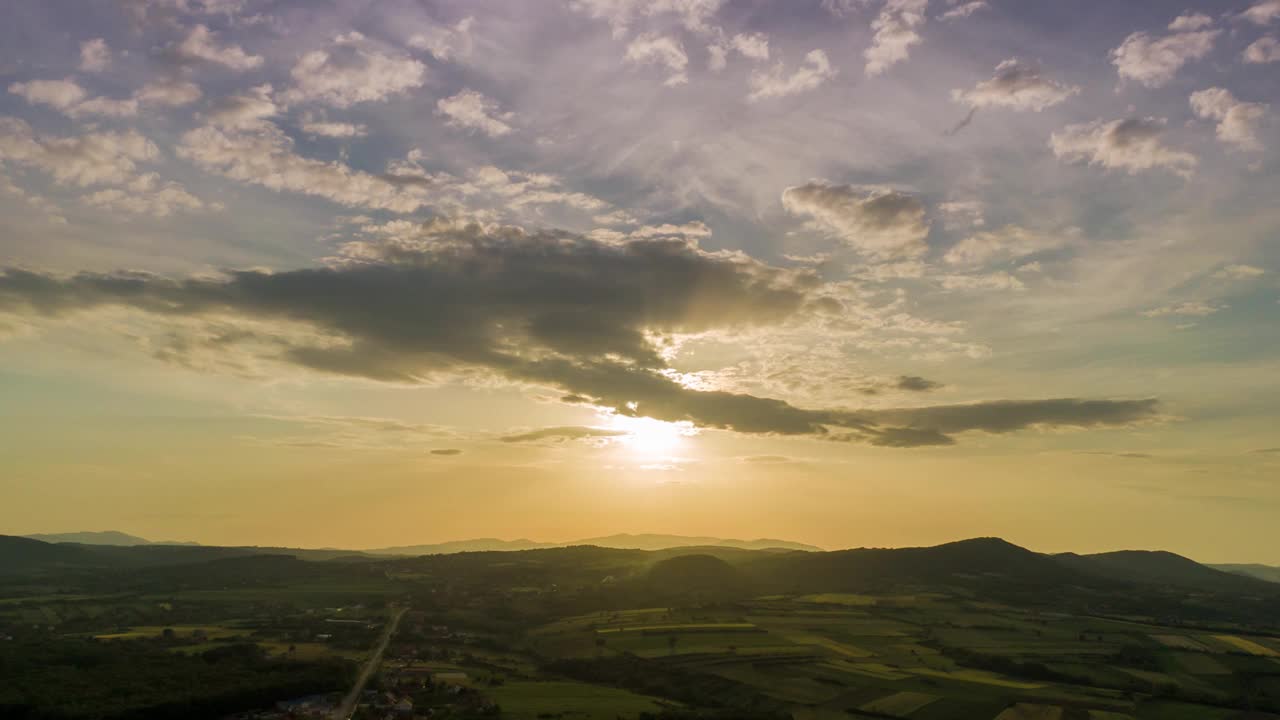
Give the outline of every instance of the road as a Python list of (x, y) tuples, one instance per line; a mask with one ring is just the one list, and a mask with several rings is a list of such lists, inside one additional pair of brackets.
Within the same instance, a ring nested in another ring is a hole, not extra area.
[(407, 608), (401, 608), (394, 615), (388, 623), (376, 648), (359, 675), (353, 687), (334, 711), (332, 716), (333, 720), (349, 720), (353, 714), (362, 692), (369, 679), (377, 669), (388, 644)]

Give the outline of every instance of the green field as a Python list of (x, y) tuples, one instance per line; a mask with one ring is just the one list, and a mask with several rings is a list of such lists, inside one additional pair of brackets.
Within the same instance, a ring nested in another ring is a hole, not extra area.
[(636, 716), (640, 713), (657, 711), (663, 706), (658, 700), (619, 689), (574, 682), (554, 681), (550, 682), (511, 682), (492, 690), (490, 694), (502, 709), (503, 716), (523, 720), (551, 716), (592, 720), (611, 720)]

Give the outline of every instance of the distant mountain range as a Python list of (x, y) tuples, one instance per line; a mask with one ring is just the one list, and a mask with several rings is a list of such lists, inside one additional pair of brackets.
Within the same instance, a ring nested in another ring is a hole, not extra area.
[[(1074, 592), (1077, 588), (1113, 594), (1129, 587), (1218, 593), (1270, 602), (1280, 599), (1280, 583), (1203, 565), (1173, 553), (1154, 551), (1126, 551), (1088, 555), (1037, 553), (997, 538), (979, 538), (930, 547), (799, 552), (782, 548), (799, 544), (773, 540), (738, 541), (686, 536), (628, 535), (589, 539), (556, 547), (520, 547), (529, 541), (480, 540), (359, 552), (331, 549), (58, 543), (0, 535), (0, 575), (52, 576), (63, 571), (119, 571), (175, 574), (201, 581), (214, 568), (232, 578), (239, 567), (267, 577), (283, 568), (306, 575), (344, 572), (340, 566), (426, 564), (446, 572), (504, 572), (503, 568), (556, 568), (555, 572), (574, 574), (601, 572), (620, 577), (679, 558), (692, 558), (663, 566), (674, 577), (729, 577), (721, 564), (731, 565), (738, 585), (776, 592), (858, 592), (895, 587), (968, 586), (980, 592)], [(510, 557), (494, 557), (495, 544)], [(635, 549), (635, 544), (657, 549)]]
[(264, 556), (291, 556), (302, 562), (403, 562), (412, 557), (470, 553), (513, 552), (530, 557), (561, 558), (580, 552), (609, 552), (633, 559), (650, 558), (647, 562), (698, 554), (726, 561), (778, 586), (815, 591), (852, 590), (878, 584), (966, 577), (971, 581), (1000, 578), (1043, 587), (1135, 584), (1253, 595), (1280, 593), (1280, 568), (1262, 565), (1205, 565), (1165, 551), (1124, 551), (1084, 555), (1072, 553), (1040, 554), (996, 538), (980, 538), (930, 547), (886, 549), (870, 548), (829, 551), (810, 545), (775, 539), (739, 540), (710, 537), (649, 534), (622, 534), (562, 543), (542, 543), (529, 540), (479, 539), (365, 550), (201, 546), (194, 543), (155, 543), (136, 536), (110, 531), (17, 537), (0, 535), (0, 575), (65, 568), (162, 568), (221, 561), (247, 560)]
[(773, 550), (821, 552), (822, 548), (812, 545), (777, 539), (740, 540), (701, 536), (689, 536), (654, 534), (619, 534), (560, 543), (539, 542), (526, 539), (508, 540), (488, 538), (454, 541), (432, 544), (401, 546), (373, 549), (362, 551), (369, 554), (394, 555), (421, 555), (448, 554), (464, 552), (529, 550), (588, 545), (618, 549), (661, 550), (679, 547), (710, 547), (733, 548), (748, 550)]
[[(819, 552), (824, 549), (812, 545), (777, 539), (740, 540), (701, 536), (688, 536), (653, 534), (618, 534), (559, 543), (540, 542), (527, 539), (506, 540), (491, 538), (461, 540), (430, 544), (390, 547), (349, 552), (353, 554), (384, 555), (425, 555), (488, 551), (511, 551), (589, 545), (619, 549), (662, 550), (678, 547), (723, 547), (750, 550), (796, 550)], [(24, 535), (23, 537), (50, 543), (72, 543), (88, 545), (119, 546), (177, 545), (182, 546), (199, 546), (193, 542), (162, 541), (158, 542), (117, 531), (99, 531)]]
[(154, 541), (117, 531), (83, 531), (79, 532), (42, 534), (30, 534), (22, 537), (50, 543), (73, 543), (93, 545), (120, 546), (167, 545), (195, 546), (199, 543), (180, 541)]

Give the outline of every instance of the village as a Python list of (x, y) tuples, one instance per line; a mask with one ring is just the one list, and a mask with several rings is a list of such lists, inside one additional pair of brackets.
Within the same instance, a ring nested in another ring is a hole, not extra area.
[[(453, 629), (448, 625), (428, 624), (422, 612), (408, 612), (399, 632), (391, 639), (366, 688), (360, 694), (349, 720), (411, 720), (417, 718), (474, 718), (499, 716), (500, 708), (484, 694), (483, 688), (501, 685), (504, 681), (501, 668), (495, 667), (481, 675), (464, 669), (458, 663), (469, 665), (479, 662), (466, 648), (479, 640), (473, 634)], [(331, 692), (277, 701), (273, 707), (233, 715), (227, 720), (341, 720), (343, 693)], [(326, 622), (357, 623), (349, 620), (330, 620)], [(317, 635), (316, 640), (330, 640), (327, 635)]]

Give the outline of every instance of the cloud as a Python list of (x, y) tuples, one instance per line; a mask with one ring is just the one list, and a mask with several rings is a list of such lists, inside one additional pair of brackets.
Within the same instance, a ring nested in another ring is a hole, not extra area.
[(832, 78), (837, 74), (824, 51), (816, 49), (806, 54), (804, 63), (792, 73), (788, 75), (783, 64), (779, 62), (767, 71), (757, 70), (752, 72), (749, 81), (750, 92), (747, 99), (754, 101), (788, 96), (813, 90)]
[(1266, 271), (1262, 268), (1245, 264), (1234, 264), (1229, 265), (1214, 273), (1212, 277), (1216, 279), (1231, 280), (1244, 280), (1256, 278), (1264, 275)]
[(680, 41), (669, 36), (647, 33), (636, 38), (627, 46), (625, 58), (628, 62), (641, 65), (655, 65), (666, 68), (670, 74), (663, 85), (670, 86), (685, 84), (688, 79), (686, 72), (688, 57)]
[(98, 38), (82, 42), (80, 48), (80, 62), (79, 69), (84, 72), (102, 72), (109, 67), (111, 60), (111, 51), (103, 38)]
[(171, 48), (171, 55), (181, 63), (188, 64), (203, 62), (216, 64), (235, 71), (245, 71), (259, 68), (263, 63), (262, 56), (249, 54), (235, 44), (219, 45), (213, 32), (206, 25), (198, 24), (192, 28), (184, 40)]
[(1150, 169), (1165, 169), (1184, 177), (1189, 177), (1197, 165), (1197, 158), (1190, 153), (1171, 149), (1160, 141), (1167, 122), (1163, 119), (1150, 117), (1144, 118), (1133, 117), (1108, 122), (1100, 121), (1070, 125), (1051, 135), (1050, 145), (1056, 157), (1071, 162), (1083, 161), (1109, 169), (1123, 170), (1131, 174)]
[(727, 65), (729, 53), (733, 51), (751, 60), (762, 61), (769, 59), (770, 53), (768, 35), (758, 32), (749, 34), (740, 33), (728, 38), (721, 37), (707, 47), (710, 55), (709, 68), (714, 71), (723, 70)]
[(349, 138), (362, 137), (368, 135), (368, 128), (364, 124), (332, 121), (327, 120), (321, 115), (306, 113), (302, 117), (299, 127), (304, 133), (315, 136), (334, 138)]
[(428, 178), (416, 176), (420, 183), (401, 182), (397, 174), (376, 175), (353, 169), (339, 162), (328, 162), (302, 157), (294, 152), (292, 139), (271, 123), (263, 121), (251, 127), (228, 129), (210, 125), (185, 132), (176, 151), (178, 155), (204, 169), (232, 179), (265, 187), (277, 191), (286, 190), (324, 198), (339, 204), (400, 212), (412, 212), (426, 204)]
[(178, 182), (162, 182), (156, 173), (148, 173), (132, 179), (122, 186), (100, 190), (83, 198), (87, 204), (104, 209), (117, 210), (133, 214), (142, 214), (163, 218), (182, 211), (198, 211), (206, 208), (205, 203), (185, 190)]
[(637, 18), (665, 15), (674, 15), (681, 26), (692, 32), (703, 33), (711, 31), (710, 20), (719, 10), (724, 0), (569, 0), (569, 8), (593, 18), (606, 21), (611, 27), (614, 37), (622, 37)]
[(739, 462), (750, 464), (760, 464), (764, 465), (781, 464), (787, 464), (796, 462), (796, 459), (788, 456), (778, 455), (754, 455), (752, 456), (745, 456), (738, 458)]
[(1088, 400), (1072, 398), (1022, 401), (1009, 400), (978, 403), (869, 411), (863, 411), (860, 415), (876, 422), (920, 430), (930, 430), (949, 435), (975, 430), (995, 434), (1001, 434), (1029, 428), (1060, 427), (1086, 428), (1109, 426), (1128, 426), (1158, 419), (1158, 402), (1153, 399), (1127, 400)]
[(949, 227), (980, 227), (986, 224), (984, 204), (980, 201), (974, 200), (965, 200), (961, 201), (948, 201), (939, 204), (937, 208), (944, 218), (944, 223)]
[(498, 438), (501, 442), (512, 443), (537, 442), (548, 440), (558, 442), (569, 440), (612, 438), (628, 435), (626, 431), (614, 429), (583, 426), (559, 426), (545, 428), (516, 434), (506, 435)]
[(871, 25), (873, 32), (872, 44), (863, 52), (866, 63), (865, 71), (868, 76), (880, 75), (893, 65), (907, 59), (911, 47), (919, 43), (921, 38), (916, 30), (924, 23), (928, 0), (886, 0), (882, 9)]
[(275, 116), (280, 111), (272, 98), (272, 86), (267, 84), (254, 87), (242, 94), (223, 98), (213, 103), (207, 117), (212, 124), (224, 128), (236, 128), (253, 126), (268, 118)]
[(644, 225), (629, 233), (627, 237), (636, 238), (679, 237), (694, 239), (711, 237), (712, 231), (706, 224), (700, 221), (692, 221), (678, 225), (666, 223), (660, 225)]
[(1177, 17), (1168, 27), (1171, 30), (1178, 32), (1184, 32), (1200, 30), (1212, 26), (1214, 22), (1212, 18), (1205, 14), (1201, 13), (1192, 13)]
[(68, 78), (61, 80), (36, 80), (11, 84), (8, 89), (10, 93), (23, 97), (28, 103), (45, 105), (61, 111), (69, 111), (85, 99), (87, 94), (74, 80)]
[(953, 90), (951, 98), (972, 108), (987, 107), (1003, 107), (1019, 111), (1040, 111), (1058, 104), (1080, 92), (1080, 87), (1061, 83), (1043, 77), (1039, 67), (1016, 59), (1008, 59), (997, 65), (994, 77), (980, 82), (970, 90)]
[(1025, 285), (1021, 280), (1006, 272), (1001, 271), (986, 274), (970, 275), (945, 275), (938, 278), (940, 285), (947, 290), (1008, 290), (1019, 291), (1025, 289)]
[(422, 86), (425, 82), (427, 68), (423, 63), (408, 56), (387, 54), (370, 48), (363, 35), (353, 32), (336, 38), (331, 47), (325, 50), (314, 50), (303, 55), (291, 71), (294, 85), (283, 94), (286, 102), (317, 102), (340, 108), (346, 108), (359, 103), (378, 102)]
[(1195, 92), (1189, 98), (1191, 107), (1198, 117), (1219, 121), (1216, 127), (1216, 136), (1220, 141), (1245, 151), (1263, 151), (1264, 147), (1257, 137), (1257, 126), (1265, 115), (1268, 105), (1261, 103), (1240, 102), (1225, 88), (1216, 87)]
[[(256, 418), (290, 426), (302, 426), (305, 430), (303, 434), (294, 434), (282, 437), (275, 435), (248, 438), (256, 443), (289, 447), (346, 449), (351, 450), (402, 450), (425, 451), (431, 455), (454, 456), (462, 453), (460, 449), (423, 447), (458, 439), (462, 436), (456, 429), (444, 426), (409, 422), (396, 419), (377, 417), (312, 415), (283, 416), (263, 415)], [(163, 358), (175, 363), (180, 360), (171, 355)]]
[[(733, 332), (794, 321), (824, 308), (821, 281), (812, 273), (775, 268), (735, 253), (707, 253), (684, 241), (665, 239), (602, 243), (564, 232), (494, 228), (438, 222), (423, 228), (420, 237), (401, 239), (325, 267), (273, 272), (252, 270), (176, 280), (143, 273), (83, 273), (66, 277), (16, 268), (0, 273), (0, 311), (31, 318), (59, 318), (103, 307), (126, 308), (167, 328), (177, 321), (218, 321), (253, 331), (246, 348), (235, 334), (219, 342), (220, 351), (257, 352), (263, 361), (339, 376), (386, 382), (415, 383), (471, 377), (553, 388), (624, 416), (645, 417), (749, 433), (827, 436), (837, 427), (845, 440), (899, 446), (947, 443), (951, 435), (973, 431), (1000, 433), (1029, 428), (1123, 426), (1155, 418), (1155, 400), (1004, 400), (955, 406), (870, 410), (804, 409), (775, 398), (685, 387), (670, 375), (657, 338), (715, 330)], [(171, 347), (169, 361), (181, 361), (183, 345)]]
[(155, 160), (159, 155), (159, 150), (154, 143), (135, 131), (115, 132), (93, 132), (78, 136), (60, 137), (38, 136), (26, 122), (19, 119), (0, 117), (0, 160), (38, 168), (52, 176), (58, 184), (82, 186), (123, 183), (134, 175), (139, 163)]
[(818, 180), (801, 185), (787, 188), (782, 194), (782, 204), (789, 213), (810, 216), (818, 226), (869, 255), (882, 258), (913, 257), (923, 254), (927, 248), (925, 240), (929, 232), (929, 224), (925, 218), (924, 206), (917, 197), (889, 188), (866, 188), (849, 185), (832, 185)]
[(768, 60), (770, 55), (768, 36), (763, 33), (753, 33), (749, 34), (739, 33), (733, 36), (731, 40), (731, 46), (743, 56), (755, 60)]
[(1079, 454), (1095, 455), (1113, 457), (1123, 459), (1154, 459), (1155, 456), (1149, 453), (1135, 452), (1090, 451), (1080, 451)]
[(913, 376), (903, 375), (898, 377), (894, 385), (896, 389), (914, 392), (929, 392), (941, 388), (943, 384), (918, 376)]
[[(88, 205), (104, 209), (162, 217), (181, 211), (206, 209), (206, 205), (175, 182), (163, 182), (156, 173), (137, 174), (139, 165), (159, 159), (159, 150), (151, 141), (135, 131), (119, 132), (93, 132), (78, 136), (62, 137), (38, 136), (26, 122), (12, 118), (0, 118), (0, 163), (14, 163), (37, 168), (50, 175), (59, 185), (90, 186), (109, 186), (81, 198)], [(43, 199), (18, 194), (53, 217), (62, 217), (52, 212)]]
[(1216, 306), (1204, 302), (1196, 301), (1163, 306), (1141, 312), (1141, 316), (1152, 318), (1173, 316), (1186, 317), (1205, 317), (1216, 313), (1225, 308), (1221, 306)]
[(1253, 5), (1241, 13), (1242, 17), (1251, 22), (1258, 25), (1267, 25), (1279, 18), (1280, 18), (1280, 0), (1263, 0)]
[(475, 18), (468, 16), (451, 26), (432, 26), (411, 36), (408, 41), (408, 46), (429, 52), (436, 60), (447, 61), (460, 57), (467, 57), (472, 53), (473, 42), (470, 34)]
[(1171, 34), (1156, 37), (1146, 32), (1136, 32), (1129, 35), (1110, 55), (1121, 79), (1134, 80), (1149, 88), (1166, 85), (1187, 62), (1204, 58), (1212, 50), (1215, 40), (1221, 31), (1204, 29), (1205, 21), (1212, 22), (1204, 14), (1177, 17), (1170, 25)]
[(897, 448), (907, 448), (955, 445), (955, 439), (933, 428), (891, 427), (873, 435), (869, 443), (875, 446)]
[(968, 236), (950, 248), (943, 258), (948, 264), (973, 266), (984, 265), (996, 260), (1011, 260), (1058, 247), (1068, 240), (1062, 236), (1043, 234), (1018, 225), (1007, 225), (993, 231), (980, 231)]
[[(11, 179), (0, 171), (0, 195), (11, 197), (23, 202), (41, 215), (48, 223), (56, 225), (66, 225), (67, 221), (57, 204), (47, 198), (37, 194), (29, 192), (13, 183)], [(0, 338), (13, 330), (13, 324), (0, 320)]]
[(953, 7), (939, 16), (939, 19), (945, 21), (956, 20), (966, 18), (981, 10), (988, 9), (990, 6), (986, 0), (948, 0)]
[(87, 92), (73, 80), (68, 78), (61, 80), (37, 80), (15, 83), (9, 86), (10, 93), (21, 96), (29, 103), (47, 105), (72, 118), (79, 118), (87, 116), (125, 117), (136, 115), (138, 108), (137, 98), (115, 99), (101, 97), (87, 98)]
[(1270, 36), (1264, 36), (1247, 46), (1242, 55), (1245, 62), (1252, 64), (1262, 64), (1280, 62), (1280, 40)]
[(437, 101), (437, 114), (447, 118), (446, 124), (452, 127), (478, 131), (490, 137), (497, 137), (509, 134), (513, 128), (506, 122), (512, 118), (512, 113), (497, 113), (497, 104), (477, 91), (465, 89), (454, 95)]
[(148, 84), (142, 87), (135, 95), (140, 103), (173, 107), (188, 105), (202, 98), (202, 90), (194, 83), (178, 78), (166, 78)]
[(707, 49), (709, 54), (708, 67), (713, 71), (720, 71), (727, 67), (728, 57), (728, 49), (725, 45), (711, 44)]

